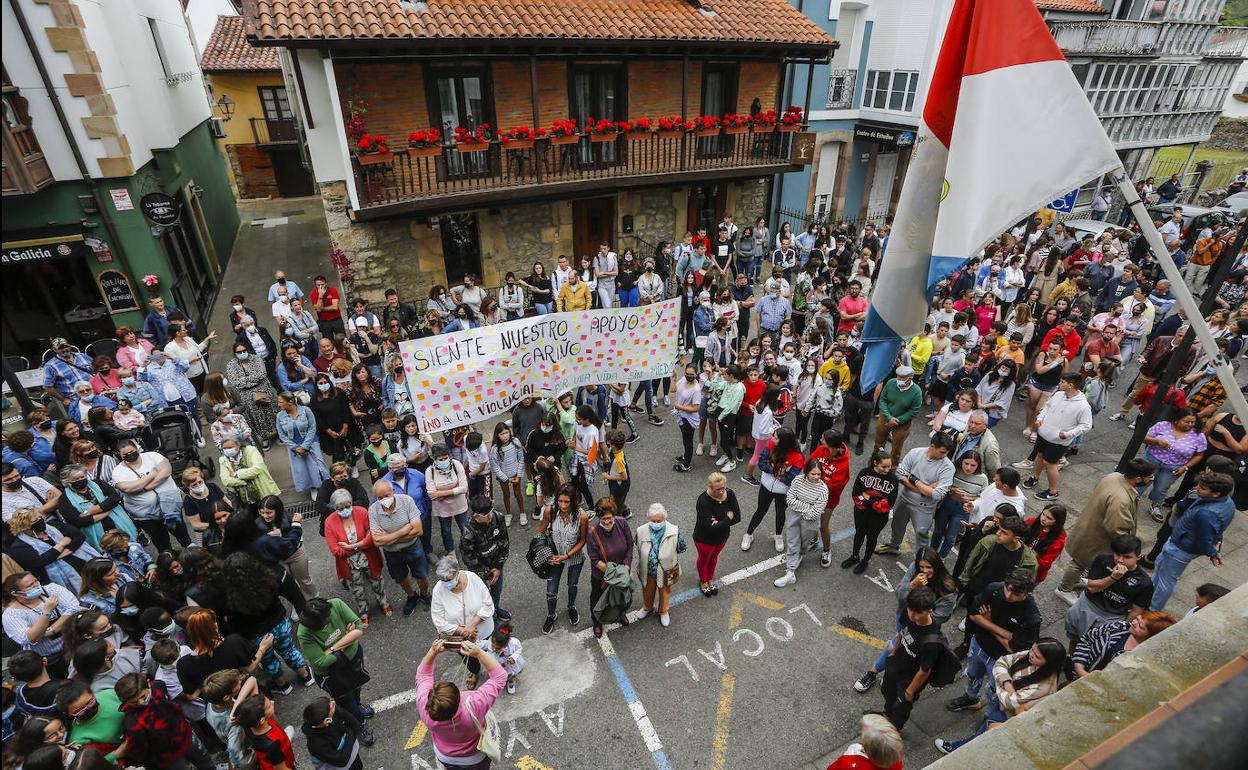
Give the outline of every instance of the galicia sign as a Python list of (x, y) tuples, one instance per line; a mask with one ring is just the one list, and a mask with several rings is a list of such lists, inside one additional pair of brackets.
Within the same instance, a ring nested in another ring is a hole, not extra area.
[(61, 228), (51, 228), (43, 231), (27, 231), (20, 233), (5, 233), (2, 257), (3, 264), (18, 264), (38, 262), (75, 257), (89, 256), (93, 253), (84, 240), (81, 228), (71, 229), (61, 234), (56, 231)]

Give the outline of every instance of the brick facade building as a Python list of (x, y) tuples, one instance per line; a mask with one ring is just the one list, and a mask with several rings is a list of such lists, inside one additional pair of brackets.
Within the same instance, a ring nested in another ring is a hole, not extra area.
[[(771, 178), (796, 167), (790, 159), (795, 134), (752, 125), (737, 133), (700, 137), (689, 131), (619, 134), (599, 142), (584, 134), (587, 118), (629, 121), (783, 111), (789, 98), (780, 89), (788, 65), (826, 60), (836, 43), (783, 0), (700, 2), (692, 0), (571, 4), (557, 0), (488, 4), (375, 0), (350, 19), (283, 0), (257, 0), (243, 5), (252, 44), (286, 46), (299, 92), (292, 100), (303, 125), (332, 237), (353, 260), (354, 292), (375, 300), (391, 285), (413, 300), (436, 284), (456, 284), (468, 272), (480, 274), (485, 286), (499, 286), (507, 270), (526, 276), (536, 260), (552, 268), (557, 255), (593, 254), (601, 240), (646, 256), (662, 241), (674, 241), (699, 224), (712, 228), (728, 212), (741, 222), (766, 213)], [(580, 139), (492, 142), (480, 148), (455, 143), (455, 128), (546, 129), (565, 120), (575, 120)], [(434, 128), (444, 135), (436, 147), (408, 149), (408, 134)], [(364, 134), (389, 138), (389, 153), (359, 152), (358, 139)]]

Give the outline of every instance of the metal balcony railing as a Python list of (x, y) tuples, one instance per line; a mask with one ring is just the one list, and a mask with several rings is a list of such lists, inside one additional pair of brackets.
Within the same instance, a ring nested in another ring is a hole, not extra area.
[(1101, 19), (1094, 21), (1050, 21), (1049, 27), (1062, 52), (1075, 54), (1157, 55), (1163, 27), (1160, 22)]
[(1248, 27), (1218, 27), (1208, 41), (1203, 52), (1206, 57), (1217, 57), (1244, 58), (1248, 49)]
[(832, 69), (829, 74), (827, 102), (826, 108), (830, 110), (849, 109), (853, 107), (853, 103), (857, 70), (851, 69)]
[(749, 130), (742, 133), (699, 137), (692, 133), (653, 132), (639, 137), (619, 135), (598, 143), (585, 136), (564, 145), (547, 138), (529, 142), (492, 143), (480, 150), (468, 151), (455, 145), (419, 150), (400, 149), (381, 155), (365, 155), (354, 158), (356, 185), (361, 211), (403, 204), (404, 212), (428, 212), (451, 209), (469, 203), (496, 202), (523, 196), (573, 194), (605, 185), (641, 187), (692, 178), (721, 178), (768, 174), (790, 169), (791, 133), (778, 131), (764, 132)]
[(259, 145), (282, 144), (294, 143), (297, 138), (293, 119), (249, 118), (255, 144)]

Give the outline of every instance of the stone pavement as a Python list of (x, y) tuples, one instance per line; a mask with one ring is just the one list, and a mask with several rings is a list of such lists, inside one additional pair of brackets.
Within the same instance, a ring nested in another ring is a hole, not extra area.
[[(889, 584), (898, 580), (911, 555), (874, 559), (869, 574), (858, 576), (834, 566), (846, 556), (852, 525), (847, 494), (832, 521), (834, 567), (820, 570), (817, 558), (804, 560), (797, 584), (778, 590), (770, 582), (780, 574), (767, 520), (750, 552), (740, 551), (738, 530), (721, 556), (719, 574), (727, 583), (718, 597), (707, 600), (696, 591), (692, 551), (683, 558), (686, 575), (677, 589), (670, 628), (664, 629), (652, 618), (594, 640), (588, 631), (587, 576), (580, 581), (581, 626), (572, 628), (565, 614), (566, 589), (560, 589), (557, 631), (545, 637), (539, 628), (545, 613), (544, 587), (523, 562), (524, 550), (536, 527), (513, 524), (502, 604), (511, 611), (530, 666), (515, 696), (504, 695), (496, 708), (503, 725), (504, 767), (525, 770), (590, 767), (633, 768), (823, 768), (855, 737), (861, 711), (881, 706), (879, 691), (859, 696), (850, 687), (892, 633), (895, 602)], [(379, 743), (364, 753), (366, 768), (434, 767), (432, 749), (411, 705), (414, 670), (434, 636), (426, 607), (408, 618), (375, 616), (363, 642), (373, 680), (364, 691), (379, 713), (373, 724)], [(217, 314), (224, 316), (229, 294), (244, 293), (259, 312), (274, 269), (280, 266), (307, 291), (312, 275), (330, 272), (323, 218), (313, 200), (246, 204), (245, 220), (287, 217), (285, 224), (245, 226), (224, 282)], [(713, 465), (710, 457), (695, 458), (693, 473), (675, 474), (670, 467), (681, 443), (669, 411), (656, 408), (667, 424), (657, 427), (637, 420), (642, 439), (627, 448), (633, 483), (628, 502), (636, 512), (659, 500), (688, 538), (694, 522), (693, 505)], [(944, 707), (957, 685), (924, 693), (905, 732), (907, 767), (921, 767), (937, 759), (933, 737), (961, 737), (975, 729), (979, 716), (946, 712)], [(1126, 426), (1101, 417), (1080, 455), (1063, 472), (1063, 501), (1074, 516), (1096, 482), (1113, 469), (1129, 435)], [(1212, 580), (1232, 587), (1248, 582), (1248, 527), (1241, 516), (1227, 533), (1222, 569), (1200, 560), (1187, 569), (1169, 608), (1179, 615), (1192, 604), (1195, 585)], [(308, 524), (306, 541), (315, 580), (324, 595), (346, 598), (314, 521)], [(996, 429), (1006, 463), (1024, 457), (1031, 447), (1020, 435), (1023, 405), (1016, 403), (1010, 418)], [(1037, 591), (1048, 634), (1061, 638), (1065, 605), (1053, 596), (1054, 576)], [(298, 725), (301, 708), (316, 691), (303, 689), (277, 703), (282, 722)], [(289, 490), (289, 471), (284, 450), (277, 446), (266, 455), (277, 482)], [(739, 481), (739, 471), (729, 479), (747, 519), (755, 508), (756, 490)], [(1139, 533), (1149, 547), (1157, 530), (1143, 505)], [(439, 674), (462, 680), (463, 670), (447, 655), (439, 660)], [(927, 432), (915, 429), (907, 448), (922, 445)], [(386, 580), (387, 595), (399, 606), (397, 586)], [(214, 346), (214, 361), (223, 360), (229, 346)], [(851, 471), (861, 470), (866, 457), (853, 457)], [(1059, 577), (1067, 559), (1062, 555), (1051, 574)], [(1042, 507), (1028, 494), (1029, 516)], [(445, 552), (440, 536), (434, 535), (436, 554)], [(1131, 372), (1112, 395), (1121, 396)]]

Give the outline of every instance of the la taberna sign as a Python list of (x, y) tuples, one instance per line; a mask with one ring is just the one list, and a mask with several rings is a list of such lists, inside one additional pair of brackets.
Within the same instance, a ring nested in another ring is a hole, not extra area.
[(147, 193), (141, 198), (139, 206), (145, 218), (153, 224), (163, 226), (171, 226), (177, 223), (180, 217), (180, 206), (177, 200), (162, 192)]

